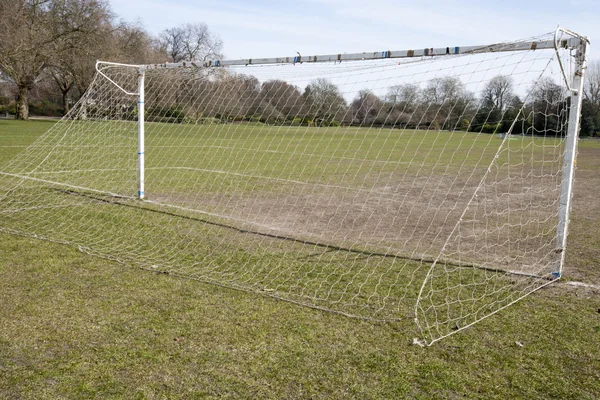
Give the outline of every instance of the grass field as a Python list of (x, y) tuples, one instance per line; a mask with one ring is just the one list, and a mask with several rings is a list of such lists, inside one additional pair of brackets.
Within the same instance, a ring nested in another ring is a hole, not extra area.
[[(412, 345), (413, 322), (388, 323), (368, 322), (296, 306), (266, 297), (131, 268), (83, 254), (70, 247), (6, 234), (0, 234), (0, 297), (0, 397), (15, 398), (182, 398), (205, 397), (256, 398), (410, 398), (453, 397), (488, 398), (595, 398), (600, 396), (600, 290), (566, 285), (570, 279), (592, 284), (600, 284), (600, 202), (596, 196), (600, 183), (600, 144), (596, 141), (581, 142), (575, 198), (565, 279), (470, 329), (425, 349)], [(281, 179), (292, 180), (294, 169), (302, 160), (288, 160), (282, 148), (303, 148), (304, 158), (317, 153), (310, 147), (317, 130), (304, 142), (271, 141), (272, 135), (256, 133), (243, 148), (268, 150), (260, 163), (246, 163), (242, 154), (233, 154), (220, 136), (202, 146), (214, 159), (228, 164), (211, 166), (218, 170), (248, 171), (261, 176), (276, 172)], [(25, 122), (0, 121), (0, 165), (12, 158), (52, 125), (48, 122)], [(353, 142), (347, 137), (340, 137), (324, 150), (329, 156), (352, 158)], [(349, 187), (354, 183), (355, 171), (332, 172), (325, 178)], [(463, 156), (442, 166), (448, 174), (455, 174), (460, 165), (476, 165), (477, 158)], [(418, 148), (384, 147), (388, 154), (361, 154), (361, 158), (399, 159), (393, 151), (413, 151)], [(189, 179), (184, 175), (171, 174), (169, 194)], [(228, 177), (237, 194), (252, 190), (256, 185), (241, 186), (235, 177)], [(315, 163), (307, 162), (306, 179), (322, 175)], [(454, 154), (465, 145), (448, 138), (445, 147)], [(154, 147), (168, 148), (168, 138), (157, 137)], [(207, 169), (188, 159), (186, 166)], [(207, 189), (214, 180), (207, 180), (202, 187)], [(477, 146), (477, 138), (469, 147)]]

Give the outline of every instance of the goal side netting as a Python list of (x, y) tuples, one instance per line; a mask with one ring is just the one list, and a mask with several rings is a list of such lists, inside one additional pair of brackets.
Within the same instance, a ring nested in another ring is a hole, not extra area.
[(129, 265), (258, 293), (312, 307), (381, 322), (415, 318), (427, 344), (470, 325), (561, 277), (578, 121), (578, 73), (585, 64), (585, 39), (563, 32), (488, 46), (379, 52), (331, 57), (304, 57), (195, 64), (136, 66), (98, 62), (98, 73), (84, 96), (61, 121), (0, 169), (0, 230), (72, 245), (87, 253)]

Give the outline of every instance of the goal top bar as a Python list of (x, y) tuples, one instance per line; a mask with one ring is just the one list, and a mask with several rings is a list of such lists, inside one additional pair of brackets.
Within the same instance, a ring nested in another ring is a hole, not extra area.
[[(307, 56), (302, 56), (299, 52), (297, 56), (285, 57), (229, 60), (209, 60), (202, 62), (185, 61), (177, 63), (166, 63), (141, 65), (117, 63), (97, 60), (95, 69), (102, 74), (99, 65), (116, 66), (122, 66), (138, 68), (140, 72), (153, 69), (197, 68), (258, 65), (288, 64), (305, 63), (355, 61), (385, 59), (393, 59), (476, 54), (516, 51), (527, 51), (549, 49), (573, 49), (585, 43), (589, 43), (589, 38), (558, 26), (553, 39), (528, 40), (500, 43), (489, 45), (461, 46), (392, 51), (388, 50), (372, 52)], [(565, 39), (558, 39), (559, 31), (572, 37)]]
[(188, 61), (176, 63), (150, 64), (138, 66), (143, 70), (166, 68), (211, 67), (243, 66), (254, 65), (310, 63), (325, 62), (359, 61), (364, 60), (391, 59), (443, 56), (454, 55), (491, 53), (500, 52), (537, 50), (563, 48), (576, 48), (584, 39), (577, 37), (560, 40), (557, 44), (554, 40), (542, 40), (513, 43), (503, 43), (480, 46), (460, 46), (392, 51), (388, 50), (371, 52), (306, 56), (299, 55), (288, 57), (262, 58), (254, 59), (222, 60), (209, 60), (202, 63), (196, 63)]

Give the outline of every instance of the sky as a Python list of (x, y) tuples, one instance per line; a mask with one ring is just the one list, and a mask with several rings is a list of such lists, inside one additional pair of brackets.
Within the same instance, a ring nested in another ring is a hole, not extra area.
[[(351, 53), (420, 48), (491, 44), (505, 41), (531, 37), (553, 31), (559, 25), (589, 37), (592, 41), (589, 57), (600, 60), (600, 4), (600, 0), (495, 0), (413, 0), (409, 2), (398, 0), (245, 0), (109, 0), (113, 11), (122, 19), (132, 22), (140, 22), (148, 32), (156, 35), (165, 29), (187, 23), (203, 22), (223, 40), (225, 59), (242, 59), (266, 57), (295, 56), (297, 51), (304, 55)], [(597, 52), (594, 39), (598, 39)]]

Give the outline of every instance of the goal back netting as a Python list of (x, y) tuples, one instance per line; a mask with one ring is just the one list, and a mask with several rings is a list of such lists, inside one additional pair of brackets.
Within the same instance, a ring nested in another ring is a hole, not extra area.
[(578, 125), (582, 73), (585, 67), (586, 39), (565, 30), (549, 35), (492, 45), (254, 60), (136, 66), (99, 62), (97, 75), (83, 97), (63, 119), (0, 170), (0, 230), (76, 246), (82, 251), (121, 263), (275, 297), (311, 307), (367, 319), (389, 321), (416, 319), (423, 341), (429, 344), (488, 316), (560, 277), (562, 272)]

